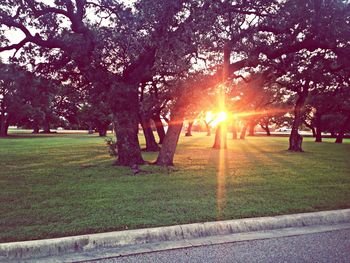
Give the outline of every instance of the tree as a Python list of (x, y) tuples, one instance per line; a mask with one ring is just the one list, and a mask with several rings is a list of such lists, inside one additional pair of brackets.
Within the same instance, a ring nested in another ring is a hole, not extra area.
[(86, 104), (81, 107), (79, 112), (78, 113), (78, 117), (80, 121), (80, 124), (84, 122), (89, 129), (89, 130), (93, 130), (96, 129), (101, 137), (105, 137), (107, 134), (108, 127), (109, 127), (112, 121), (112, 115), (109, 110), (109, 107), (102, 101), (97, 102), (97, 100), (95, 103), (91, 104)]
[[(56, 55), (56, 65), (74, 64), (76, 68), (93, 86), (109, 95), (109, 105), (114, 116), (118, 151), (118, 164), (123, 165), (143, 163), (137, 135), (138, 117), (138, 88), (140, 83), (152, 78), (156, 64), (162, 60), (160, 56), (168, 40), (182, 34), (184, 21), (180, 15), (188, 7), (183, 5), (183, 1), (165, 1), (160, 4), (156, 1), (138, 1), (133, 10), (117, 2), (111, 1), (67, 1), (63, 4), (49, 5), (35, 1), (23, 1), (19, 2), (5, 1), (1, 3), (0, 24), (22, 31), (25, 36), (20, 42), (12, 44), (7, 42), (0, 48), (0, 52), (24, 47), (26, 56), (30, 53), (34, 55), (43, 54), (47, 57)], [(88, 14), (90, 10), (94, 13), (98, 20), (89, 19)], [(33, 35), (29, 27), (35, 29), (37, 33)], [(101, 26), (101, 20), (110, 26)]]
[(186, 112), (190, 111), (193, 102), (198, 102), (197, 98), (201, 98), (203, 94), (206, 94), (209, 88), (213, 87), (216, 82), (211, 76), (204, 75), (200, 74), (194, 74), (182, 79), (178, 79), (171, 83), (173, 86), (171, 90), (176, 95), (169, 105), (170, 111), (170, 121), (168, 124), (168, 129), (165, 137), (160, 151), (155, 164), (162, 166), (172, 166), (177, 144), (183, 125), (183, 123)]
[(31, 73), (15, 65), (4, 64), (0, 63), (0, 136), (7, 136), (8, 128), (11, 125), (21, 125), (30, 121), (36, 124), (46, 118), (48, 118), (45, 110), (50, 97), (49, 93), (50, 87), (50, 81), (42, 79), (35, 76)]

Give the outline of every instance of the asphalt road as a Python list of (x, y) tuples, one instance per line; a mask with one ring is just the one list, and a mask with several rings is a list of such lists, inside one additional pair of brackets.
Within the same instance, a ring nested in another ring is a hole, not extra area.
[(295, 236), (278, 238), (239, 242), (180, 249), (171, 250), (133, 255), (101, 260), (97, 262), (119, 263), (150, 262), (154, 263), (161, 262), (222, 262), (266, 262), (270, 263), (275, 262), (339, 262), (350, 263), (350, 229), (342, 230)]

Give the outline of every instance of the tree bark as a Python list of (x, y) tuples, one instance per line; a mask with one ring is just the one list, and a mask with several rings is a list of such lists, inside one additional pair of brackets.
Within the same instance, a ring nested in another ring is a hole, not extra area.
[(143, 164), (144, 162), (142, 156), (138, 138), (139, 110), (139, 101), (136, 86), (131, 86), (126, 85), (124, 89), (120, 89), (116, 93), (116, 97), (115, 104), (113, 108), (114, 114), (114, 123), (117, 145), (118, 158), (116, 162), (117, 165), (125, 166), (129, 166), (137, 164)]
[(322, 142), (322, 122), (321, 118), (322, 116), (318, 113), (316, 112), (315, 120), (316, 124), (316, 137), (315, 142)]
[(181, 116), (177, 116), (175, 115), (169, 123), (168, 129), (166, 134), (160, 151), (158, 157), (156, 161), (156, 164), (162, 166), (173, 166), (173, 159), (175, 154), (176, 148), (181, 132), (183, 124), (183, 120)]
[(227, 149), (227, 128), (225, 124), (226, 123), (219, 123), (216, 129), (215, 139), (213, 147), (215, 149)]
[(160, 117), (160, 114), (154, 114), (152, 118), (155, 124), (158, 136), (159, 136), (159, 144), (162, 144), (164, 140), (165, 134), (165, 132), (163, 124)]
[(302, 120), (303, 114), (303, 108), (308, 95), (308, 88), (309, 87), (305, 86), (309, 84), (305, 84), (303, 88), (303, 91), (298, 93), (298, 97), (294, 108), (294, 118), (292, 126), (292, 130), (289, 139), (289, 149), (287, 150), (298, 152), (303, 152), (302, 148), (302, 144), (303, 138), (298, 132), (298, 131), (300, 124), (304, 121)]
[(335, 144), (336, 143), (342, 143), (343, 141), (344, 136), (346, 128), (347, 128), (350, 122), (350, 115), (348, 115), (340, 129), (340, 130), (336, 138)]
[(247, 127), (249, 125), (245, 124), (242, 129), (240, 135), (240, 139), (243, 140), (245, 139)]
[(108, 129), (109, 123), (107, 124), (100, 124), (98, 128), (98, 132), (100, 137), (105, 137), (107, 135), (107, 131)]
[(146, 147), (145, 149), (141, 149), (147, 152), (156, 152), (160, 150), (160, 148), (156, 142), (151, 125), (151, 119), (147, 117), (143, 114), (141, 112), (140, 117), (140, 119), (142, 128), (146, 143)]
[(249, 125), (249, 131), (248, 135), (251, 136), (255, 136), (255, 128), (256, 124), (254, 122), (250, 122)]
[(190, 121), (187, 128), (185, 135), (186, 136), (192, 136), (191, 129), (192, 131), (193, 121)]
[(50, 122), (48, 118), (46, 116), (45, 119), (43, 126), (43, 133), (48, 133), (52, 132), (50, 130)]
[[(227, 147), (227, 126), (225, 122), (223, 122), (218, 124), (217, 129), (216, 127), (215, 138), (213, 148), (218, 149), (226, 149)], [(224, 58), (223, 65), (222, 80), (222, 84), (225, 85), (228, 79), (228, 73), (229, 69), (230, 61), (231, 48), (229, 42), (225, 43), (223, 52)], [(226, 105), (226, 96), (223, 87), (220, 87), (220, 93), (218, 103), (220, 110), (225, 110)]]

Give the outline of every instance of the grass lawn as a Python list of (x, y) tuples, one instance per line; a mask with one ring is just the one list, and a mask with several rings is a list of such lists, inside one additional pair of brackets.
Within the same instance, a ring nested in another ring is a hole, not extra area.
[[(141, 167), (149, 173), (132, 176), (130, 169), (112, 166), (113, 160), (108, 155), (104, 140), (94, 135), (75, 134), (61, 135), (36, 135), (24, 134), (0, 140), (0, 242), (4, 242), (64, 236), (88, 233), (217, 220), (262, 216), (345, 208), (350, 208), (350, 140), (345, 140), (344, 144), (334, 144), (332, 139), (322, 143), (314, 143), (312, 138), (304, 138), (304, 153), (293, 153), (286, 151), (288, 144), (288, 137), (248, 137), (243, 141), (228, 140), (228, 150), (222, 152), (210, 148), (214, 138), (195, 132), (193, 137), (181, 137), (175, 160), (175, 167), (171, 169), (148, 166)], [(145, 153), (143, 157), (147, 160), (155, 160), (157, 154)]]

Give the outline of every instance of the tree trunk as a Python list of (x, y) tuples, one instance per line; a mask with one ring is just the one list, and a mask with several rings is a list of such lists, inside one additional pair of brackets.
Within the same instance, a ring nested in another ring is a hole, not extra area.
[(50, 130), (50, 122), (48, 118), (45, 118), (44, 124), (43, 127), (43, 133), (48, 133), (52, 132)]
[(245, 139), (247, 127), (249, 125), (245, 124), (242, 129), (240, 135), (240, 139), (243, 140)]
[(316, 117), (315, 115), (316, 121), (315, 119), (316, 123), (316, 137), (315, 142), (322, 142), (322, 122), (321, 118), (322, 116), (316, 112)]
[(232, 125), (232, 139), (237, 140), (238, 139), (237, 130), (236, 124), (235, 121)]
[(160, 117), (160, 114), (154, 114), (152, 118), (155, 124), (157, 131), (157, 133), (159, 137), (159, 144), (162, 144), (164, 140), (165, 134), (165, 132), (163, 124)]
[(9, 123), (7, 122), (5, 117), (0, 117), (0, 137), (4, 137), (8, 136), (8, 131)]
[(307, 125), (305, 126), (311, 129), (313, 136), (314, 137), (316, 137), (316, 131), (315, 127), (314, 127), (310, 124), (305, 121), (304, 120), (304, 124)]
[(117, 165), (128, 166), (145, 163), (142, 157), (138, 138), (139, 110), (139, 100), (137, 90), (137, 86), (125, 85), (125, 87), (115, 94), (117, 99), (113, 102), (115, 103), (113, 108), (114, 114), (114, 124), (117, 143), (118, 158), (116, 162)]
[(209, 124), (209, 122), (208, 124), (205, 120), (204, 122), (206, 127), (207, 135), (207, 136), (211, 136), (211, 128)]
[(160, 152), (157, 159), (156, 164), (162, 166), (173, 166), (173, 159), (175, 154), (176, 148), (181, 132), (183, 124), (183, 118), (174, 116), (170, 122), (168, 128), (167, 132), (164, 139)]
[(35, 125), (33, 129), (33, 133), (32, 131), (33, 134), (38, 134), (40, 130), (39, 125)]
[(335, 144), (336, 143), (342, 143), (343, 141), (344, 136), (346, 128), (347, 128), (350, 122), (350, 115), (348, 115), (340, 129), (340, 130), (336, 138)]
[(151, 125), (151, 119), (146, 117), (145, 115), (141, 113), (140, 115), (140, 119), (142, 128), (146, 143), (146, 148), (141, 150), (143, 150), (149, 152), (156, 152), (160, 150), (160, 148), (156, 142)]
[(343, 141), (344, 133), (343, 132), (339, 132), (336, 138), (335, 144), (336, 143), (337, 143), (341, 144)]
[[(227, 124), (224, 122), (220, 122), (217, 126), (215, 134), (215, 138), (213, 148), (216, 149), (226, 149), (227, 147)], [(229, 42), (225, 43), (223, 52), (224, 58), (223, 65), (222, 80), (222, 84), (225, 85), (228, 79), (228, 75), (230, 60), (231, 48)], [(220, 92), (218, 100), (218, 105), (220, 109), (220, 110), (225, 111), (226, 109), (226, 98), (225, 91), (221, 85), (220, 90)]]
[(105, 137), (107, 135), (107, 131), (108, 129), (109, 123), (107, 124), (100, 124), (98, 128), (98, 132), (100, 137)]
[(214, 149), (227, 149), (227, 128), (225, 124), (226, 123), (219, 123), (216, 129), (214, 145), (213, 146)]
[(256, 124), (254, 122), (250, 122), (249, 125), (249, 131), (248, 135), (251, 136), (255, 136), (255, 128)]
[(271, 136), (271, 134), (268, 126), (266, 126), (266, 134), (267, 136)]
[(271, 136), (270, 130), (268, 124), (269, 123), (265, 123), (265, 125), (261, 124), (260, 123), (261, 128), (265, 130), (266, 131), (266, 135), (269, 136)]
[(302, 92), (298, 93), (298, 97), (294, 109), (294, 118), (292, 126), (292, 130), (289, 139), (289, 149), (287, 150), (298, 152), (302, 152), (302, 144), (303, 138), (298, 132), (299, 127), (302, 122), (303, 122), (302, 118), (303, 114), (303, 110), (304, 104), (308, 95), (308, 88), (305, 84)]
[(193, 121), (190, 121), (187, 128), (185, 135), (186, 136), (192, 136), (191, 129), (192, 131)]

